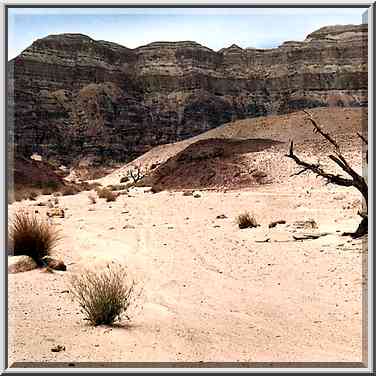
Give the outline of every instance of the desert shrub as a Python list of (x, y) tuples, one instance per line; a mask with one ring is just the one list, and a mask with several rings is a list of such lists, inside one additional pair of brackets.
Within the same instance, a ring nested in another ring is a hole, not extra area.
[(73, 195), (77, 193), (78, 193), (78, 189), (72, 186), (65, 186), (61, 191), (62, 195), (65, 196), (69, 195)]
[(41, 192), (43, 196), (44, 195), (50, 195), (55, 191), (51, 188), (46, 188), (48, 187), (44, 188), (43, 188)]
[(95, 189), (101, 186), (101, 184), (96, 182), (91, 183), (87, 182), (82, 182), (78, 184), (76, 184), (77, 191), (89, 191), (93, 189)]
[(42, 258), (45, 256), (50, 255), (60, 238), (59, 231), (53, 226), (33, 215), (29, 215), (28, 213), (22, 211), (15, 214), (14, 218), (10, 227), (9, 236), (10, 249), (12, 250), (14, 255), (27, 255), (31, 257), (40, 265), (42, 264)]
[(38, 197), (38, 193), (35, 191), (30, 191), (28, 194), (28, 199), (30, 200), (34, 200)]
[(107, 188), (102, 188), (104, 189), (98, 189), (96, 190), (99, 198), (104, 198), (108, 202), (116, 201), (118, 195)]
[(116, 191), (123, 190), (127, 188), (127, 185), (123, 184), (118, 184), (114, 185), (111, 185), (107, 187), (112, 191)]
[(246, 212), (242, 214), (240, 214), (237, 218), (237, 223), (240, 229), (242, 229), (256, 227), (258, 226), (258, 224), (254, 216), (249, 213), (250, 212)]
[(112, 324), (116, 321), (121, 319), (121, 315), (126, 312), (130, 304), (134, 285), (133, 282), (129, 283), (125, 269), (119, 266), (108, 265), (104, 270), (98, 272), (87, 270), (80, 275), (74, 276), (71, 281), (73, 297), (74, 295), (87, 318), (92, 325)]
[(13, 196), (13, 198), (11, 192), (9, 192), (9, 203), (13, 202), (12, 198), (15, 201), (20, 201), (24, 200), (28, 198), (28, 195), (26, 191), (22, 190), (15, 190)]

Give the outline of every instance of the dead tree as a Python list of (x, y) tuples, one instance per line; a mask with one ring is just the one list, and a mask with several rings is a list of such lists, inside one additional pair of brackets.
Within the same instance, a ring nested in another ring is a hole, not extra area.
[(128, 177), (128, 178), (133, 180), (133, 184), (135, 184), (141, 180), (146, 175), (140, 170), (142, 169), (138, 166), (135, 166), (135, 170), (130, 169), (127, 173)]
[[(335, 185), (350, 187), (355, 187), (362, 195), (365, 201), (365, 211), (357, 213), (362, 217), (362, 219), (356, 231), (352, 233), (343, 233), (343, 235), (348, 235), (354, 238), (358, 238), (368, 233), (368, 216), (367, 212), (368, 204), (368, 185), (365, 179), (355, 171), (352, 168), (344, 157), (337, 142), (316, 123), (311, 114), (304, 110), (304, 112), (308, 115), (308, 119), (312, 124), (314, 128), (314, 132), (318, 133), (328, 141), (334, 148), (334, 153), (329, 155), (329, 159), (335, 163), (345, 172), (350, 176), (348, 177), (344, 177), (338, 174), (329, 173), (322, 168), (319, 163), (309, 163), (302, 160), (294, 153), (293, 144), (291, 140), (289, 152), (286, 156), (294, 160), (296, 164), (303, 168), (299, 171), (291, 176), (296, 176), (306, 172), (312, 172), (326, 179), (326, 183), (337, 184)], [(366, 146), (368, 144), (367, 140), (361, 134), (357, 133), (358, 136)], [(367, 150), (366, 159), (368, 164), (368, 152)]]

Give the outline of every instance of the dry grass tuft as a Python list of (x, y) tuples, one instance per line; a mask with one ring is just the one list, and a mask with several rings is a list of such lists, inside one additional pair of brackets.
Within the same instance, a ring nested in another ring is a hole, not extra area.
[(77, 194), (79, 191), (78, 189), (72, 186), (68, 186), (64, 187), (61, 191), (62, 195), (64, 196)]
[(236, 220), (238, 225), (240, 229), (251, 228), (259, 226), (253, 214), (252, 216), (249, 212), (245, 212), (245, 213), (239, 215)]
[(30, 215), (25, 212), (16, 213), (10, 228), (9, 235), (10, 248), (13, 252), (14, 255), (27, 255), (33, 258), (39, 266), (43, 264), (42, 259), (45, 256), (50, 255), (60, 239), (59, 231), (54, 227), (46, 222), (43, 221), (34, 215)]
[(71, 283), (73, 296), (76, 298), (86, 317), (92, 325), (111, 324), (118, 320), (121, 321), (121, 315), (126, 312), (130, 304), (134, 286), (133, 281), (129, 284), (125, 269), (119, 266), (109, 265), (102, 271), (96, 272), (87, 270), (81, 275), (77, 275), (72, 278)]

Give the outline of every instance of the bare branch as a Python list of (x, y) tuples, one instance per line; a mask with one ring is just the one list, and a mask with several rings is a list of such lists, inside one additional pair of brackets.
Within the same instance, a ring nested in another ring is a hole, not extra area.
[(367, 145), (368, 145), (368, 143), (367, 139), (358, 132), (357, 133), (358, 137), (361, 138), (362, 141)]
[[(286, 154), (286, 156), (294, 160), (299, 166), (303, 167), (304, 171), (310, 171), (321, 177), (325, 178), (330, 183), (331, 183), (343, 186), (353, 186), (353, 180), (351, 179), (344, 178), (339, 175), (335, 175), (330, 173), (325, 172), (318, 164), (312, 164), (301, 160), (298, 156), (294, 154), (293, 147), (293, 141), (291, 141), (290, 146), (289, 154)], [(302, 170), (298, 175), (303, 172)]]
[(327, 133), (322, 130), (321, 127), (320, 128), (314, 119), (313, 119), (311, 114), (308, 111), (304, 110), (302, 111), (308, 115), (308, 118), (314, 127), (314, 130), (319, 133), (327, 140), (336, 148), (337, 152), (340, 152), (340, 150), (339, 146), (335, 140)]

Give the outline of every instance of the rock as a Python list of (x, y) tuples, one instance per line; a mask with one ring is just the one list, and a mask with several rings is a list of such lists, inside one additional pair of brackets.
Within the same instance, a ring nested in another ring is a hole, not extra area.
[(68, 167), (88, 151), (99, 164), (109, 159), (123, 161), (137, 157), (155, 146), (183, 140), (233, 120), (273, 114), (289, 113), (303, 108), (337, 106), (367, 106), (367, 66), (364, 62), (367, 49), (368, 26), (364, 24), (322, 28), (310, 34), (301, 42), (288, 41), (277, 48), (262, 50), (232, 46), (215, 51), (195, 42), (156, 42), (132, 49), (114, 43), (96, 40), (81, 34), (64, 34), (52, 35), (36, 40), (18, 56), (8, 62), (8, 76), (14, 90), (10, 91), (9, 104), (15, 112), (12, 118), (16, 143), (16, 155), (29, 157), (33, 152), (44, 157), (54, 156)]
[(67, 270), (66, 266), (62, 260), (56, 259), (50, 256), (46, 256), (42, 258), (43, 263), (44, 261), (45, 266), (50, 268), (54, 270), (62, 271), (66, 271)]
[(37, 268), (37, 264), (31, 257), (24, 255), (20, 255), (22, 256), (9, 256), (8, 259), (8, 272), (11, 273), (26, 272)]
[(55, 347), (51, 348), (51, 351), (54, 352), (58, 352), (65, 351), (66, 347), (65, 349), (65, 346), (61, 345), (56, 345)]
[(153, 193), (153, 187), (132, 187), (131, 189), (130, 187), (130, 192), (141, 193)]
[(270, 242), (271, 238), (268, 236), (259, 236), (261, 237), (257, 237), (254, 241), (257, 243), (263, 243)]
[(286, 221), (284, 220), (275, 220), (277, 221), (272, 221), (269, 225), (268, 227), (271, 228), (273, 228), (277, 226), (277, 224), (286, 224)]
[(292, 224), (295, 228), (300, 229), (318, 229), (318, 225), (315, 220), (311, 219), (306, 219), (308, 220), (296, 221)]
[(65, 216), (65, 214), (64, 209), (56, 207), (49, 210), (47, 211), (46, 215), (51, 218), (52, 217), (64, 218)]
[(191, 191), (184, 191), (183, 194), (183, 196), (192, 196), (193, 194), (193, 192)]
[(121, 228), (125, 229), (135, 229), (135, 226), (131, 225), (126, 225)]
[(297, 233), (292, 235), (295, 241), (296, 240), (302, 240), (313, 239), (317, 239), (323, 236), (329, 235), (329, 233), (325, 232), (323, 233)]
[(228, 217), (224, 214), (220, 214), (222, 215), (219, 215), (215, 218), (218, 219), (225, 219)]

